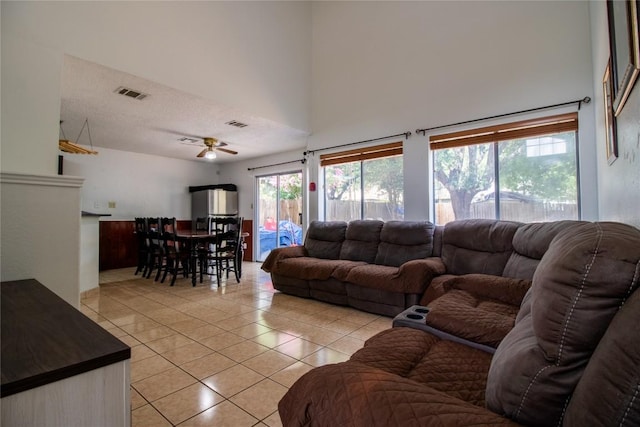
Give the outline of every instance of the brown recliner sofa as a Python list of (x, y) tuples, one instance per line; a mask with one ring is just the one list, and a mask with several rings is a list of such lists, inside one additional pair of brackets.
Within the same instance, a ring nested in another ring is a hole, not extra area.
[(445, 273), (433, 279), (420, 301), (420, 305), (430, 307), (426, 322), (428, 326), (480, 344), (495, 348), (514, 325), (515, 319), (523, 299), (530, 286), (538, 265), (554, 237), (563, 230), (581, 223), (580, 221), (562, 221), (524, 224), (515, 222), (488, 220), (467, 220), (452, 222), (441, 228), (437, 227), (436, 232), (441, 234), (438, 254), (446, 269)]
[(410, 306), (418, 304), (433, 277), (444, 272), (444, 266), (439, 258), (432, 256), (435, 225), (426, 221), (398, 221), (356, 220), (348, 223), (341, 221), (325, 222), (315, 221), (310, 224), (303, 246), (279, 248), (272, 251), (262, 265), (263, 270), (270, 272), (274, 288), (282, 292), (302, 297), (313, 298), (330, 303), (347, 305), (367, 311), (390, 316), (394, 316)]
[[(474, 219), (453, 222), (437, 227), (426, 221), (395, 221), (385, 222), (369, 220), (325, 222), (315, 221), (310, 224), (303, 246), (275, 249), (261, 267), (271, 275), (274, 288), (285, 293), (350, 306), (378, 314), (393, 316), (416, 304), (427, 305), (433, 310), (428, 320), (433, 326), (494, 348), (512, 327), (522, 299), (529, 286), (537, 264), (555, 235), (577, 221), (560, 221), (551, 223), (529, 224), (507, 221)], [(476, 330), (469, 329), (461, 316), (451, 318), (448, 313), (466, 311), (478, 326)]]
[(565, 225), (549, 243), (534, 272), (531, 286), (525, 296), (513, 327), (492, 354), (461, 343), (443, 339), (419, 329), (400, 327), (384, 331), (368, 340), (347, 362), (315, 368), (299, 379), (280, 401), (279, 412), (284, 426), (429, 426), (492, 425), (583, 426), (587, 425), (632, 426), (640, 424), (640, 335), (637, 331), (640, 317), (640, 229), (617, 223), (576, 223)]

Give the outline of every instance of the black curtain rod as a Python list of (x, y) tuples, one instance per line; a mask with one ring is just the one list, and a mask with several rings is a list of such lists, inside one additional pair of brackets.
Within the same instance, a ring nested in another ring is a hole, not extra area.
[(248, 171), (250, 171), (258, 169), (267, 168), (275, 166), (283, 165), (293, 163), (300, 162), (305, 165), (306, 160), (304, 157), (303, 159), (295, 160), (284, 162), (268, 165), (261, 166), (250, 168), (248, 168)]
[(578, 100), (561, 103), (542, 107), (533, 108), (525, 110), (497, 115), (476, 119), (450, 124), (426, 128), (420, 129), (416, 129), (416, 133), (421, 133), (425, 136), (427, 131), (465, 124), (471, 123), (509, 116), (531, 112), (536, 111), (565, 106), (574, 104), (578, 103), (578, 109), (579, 111), (582, 103), (588, 104), (591, 102), (591, 98), (587, 96), (582, 99)]
[(312, 154), (318, 151), (322, 151), (337, 148), (348, 146), (365, 143), (377, 141), (387, 139), (395, 138), (399, 136), (404, 136), (407, 140), (410, 136), (412, 132), (408, 131), (403, 133), (382, 137), (350, 143), (343, 144), (330, 147), (318, 148), (320, 149), (306, 151), (303, 153), (306, 157), (307, 154)]

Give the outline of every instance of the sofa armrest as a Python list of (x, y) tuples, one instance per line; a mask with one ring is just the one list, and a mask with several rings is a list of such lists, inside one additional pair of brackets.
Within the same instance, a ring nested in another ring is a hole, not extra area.
[(468, 274), (453, 277), (443, 283), (445, 292), (454, 289), (464, 290), (474, 295), (499, 301), (516, 306), (520, 305), (524, 296), (531, 286), (531, 280), (518, 279), (498, 276), (479, 274)]
[(435, 277), (444, 274), (446, 270), (445, 266), (440, 257), (431, 257), (427, 258), (412, 260), (406, 262), (399, 267), (397, 272), (393, 276), (393, 278), (408, 277), (423, 277), (425, 281), (429, 282)]
[(269, 254), (266, 259), (262, 264), (261, 269), (267, 272), (271, 272), (276, 264), (282, 259), (308, 256), (307, 249), (303, 246), (291, 246), (287, 247), (284, 247), (273, 249)]

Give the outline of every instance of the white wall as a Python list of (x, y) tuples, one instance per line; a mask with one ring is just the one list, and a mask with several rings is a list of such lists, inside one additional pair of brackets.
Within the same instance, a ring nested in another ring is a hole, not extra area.
[(609, 166), (606, 156), (603, 91), (602, 86), (602, 79), (609, 57), (608, 30), (606, 6), (605, 2), (590, 2), (592, 36), (594, 87), (596, 111), (596, 152), (598, 160), (598, 169), (599, 205), (600, 219), (625, 222), (640, 227), (640, 83), (637, 82), (620, 115), (617, 119), (619, 158)]
[[(312, 134), (308, 142), (311, 150), (408, 131), (574, 100), (593, 95), (588, 2), (526, 2), (314, 2), (312, 13)], [(428, 219), (428, 193), (430, 177), (427, 168), (427, 137), (413, 135), (405, 144), (405, 215), (407, 219)], [(580, 141), (583, 193), (583, 218), (597, 218), (597, 209), (592, 104), (584, 106), (580, 112)], [(319, 216), (316, 203), (312, 217)]]
[[(57, 172), (61, 72), (65, 53), (144, 78), (299, 129), (309, 128), (310, 80), (310, 4), (305, 2), (97, 2), (1, 1), (0, 5), (1, 53), (1, 147), (0, 172), (54, 177)], [(79, 264), (80, 202), (66, 203), (51, 186), (29, 184), (36, 200), (30, 198), (31, 193), (2, 190), (2, 280), (36, 277), (68, 301), (79, 296)], [(167, 214), (189, 218), (186, 185), (215, 182), (215, 176), (195, 165), (166, 160), (153, 160), (152, 172), (162, 171), (161, 177), (148, 176), (139, 184), (140, 163), (131, 164), (132, 155), (120, 156), (103, 149), (97, 159), (67, 163), (66, 174), (77, 173), (88, 178), (82, 192), (83, 208), (103, 211), (105, 202), (116, 201), (113, 219), (144, 215)], [(50, 213), (65, 219), (56, 222), (56, 232), (19, 235), (19, 231), (30, 227), (35, 217), (43, 227), (49, 227)], [(51, 257), (44, 263), (22, 262), (24, 249), (33, 246), (33, 254)], [(73, 250), (52, 245), (61, 235), (71, 239)], [(17, 207), (34, 209), (38, 212), (21, 213)], [(156, 191), (161, 187), (163, 193), (151, 194), (146, 190)], [(48, 203), (60, 204), (48, 211)]]
[(81, 178), (4, 173), (0, 174), (0, 190), (2, 211), (0, 227), (1, 256), (0, 281), (10, 281), (34, 278), (75, 307), (79, 307), (80, 293), (79, 275), (80, 227), (80, 194)]
[(2, 124), (0, 135), (1, 153), (0, 170), (7, 172), (17, 172), (54, 175), (57, 171), (58, 139), (60, 112), (60, 82), (63, 59), (61, 54), (44, 46), (35, 44), (4, 32), (5, 14), (4, 3), (0, 3), (2, 10), (1, 64), (1, 83), (2, 87), (0, 120)]
[[(153, 81), (299, 129), (309, 129), (310, 79), (310, 2), (95, 2), (1, 1), (2, 71), (2, 170), (52, 174), (56, 172), (61, 67), (63, 54), (68, 54)], [(25, 146), (31, 148), (25, 156)]]
[[(97, 213), (109, 213), (112, 217), (104, 217), (100, 220), (131, 220), (137, 216), (174, 216), (178, 219), (191, 219), (191, 200), (188, 186), (218, 184), (218, 164), (174, 159), (157, 156), (98, 148), (99, 155), (82, 155), (64, 154), (63, 170), (65, 175), (81, 176), (85, 178), (82, 190), (82, 210)], [(115, 202), (115, 208), (109, 208), (109, 202)]]

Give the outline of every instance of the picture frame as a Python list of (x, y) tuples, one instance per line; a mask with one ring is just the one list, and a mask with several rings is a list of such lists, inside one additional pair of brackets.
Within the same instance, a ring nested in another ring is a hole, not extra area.
[(606, 67), (602, 82), (603, 86), (604, 113), (605, 123), (605, 132), (606, 154), (608, 164), (610, 165), (618, 158), (618, 150), (616, 136), (615, 115), (613, 105), (613, 86), (611, 69), (613, 61), (609, 60)]
[(614, 115), (618, 116), (622, 111), (625, 103), (640, 73), (640, 53), (639, 10), (638, 0), (607, 0), (607, 10), (611, 59), (610, 71), (613, 90), (613, 107)]

